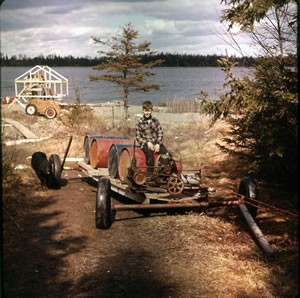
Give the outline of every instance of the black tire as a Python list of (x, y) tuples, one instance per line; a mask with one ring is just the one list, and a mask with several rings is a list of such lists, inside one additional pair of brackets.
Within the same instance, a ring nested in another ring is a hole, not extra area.
[(32, 104), (28, 104), (25, 108), (26, 114), (30, 115), (32, 116), (37, 114), (37, 108), (36, 106)]
[[(245, 203), (249, 212), (252, 216), (254, 218), (256, 218), (258, 208), (257, 205), (259, 203), (255, 202), (257, 201), (249, 200), (252, 199), (258, 200), (258, 192), (256, 183), (252, 176), (246, 176), (241, 179), (238, 190), (238, 193), (245, 196)], [(252, 204), (256, 205), (257, 206), (253, 206)], [(246, 198), (250, 198), (251, 199), (248, 199)], [(246, 203), (248, 202), (249, 204)]]
[(112, 225), (113, 219), (113, 214), (111, 210), (111, 184), (109, 178), (105, 178), (101, 177), (99, 181), (97, 186), (96, 201), (96, 219), (95, 217), (96, 228), (101, 229), (108, 229)]
[(48, 107), (45, 111), (45, 114), (46, 118), (50, 119), (54, 119), (57, 115), (57, 114), (56, 110), (52, 107)]
[(61, 168), (61, 162), (60, 157), (56, 154), (52, 154), (49, 158), (50, 169), (53, 176), (58, 183), (60, 181), (62, 169)]

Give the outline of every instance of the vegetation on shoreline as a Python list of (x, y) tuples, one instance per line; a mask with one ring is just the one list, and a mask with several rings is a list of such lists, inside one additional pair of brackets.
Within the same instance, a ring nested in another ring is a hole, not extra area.
[[(0, 53), (1, 62), (1, 66), (22, 66), (45, 65), (52, 67), (66, 66), (70, 66), (92, 67), (106, 62), (108, 58), (102, 57), (91, 57), (87, 56), (81, 57), (75, 57), (71, 55), (63, 56), (53, 54), (45, 56), (41, 55), (32, 58), (25, 55), (19, 54), (18, 56), (14, 55), (10, 57), (7, 55)], [(218, 55), (205, 55), (179, 54), (165, 53), (161, 52), (153, 55), (140, 55), (142, 65), (158, 60), (165, 60), (159, 67), (219, 67), (218, 60), (224, 56)], [(254, 66), (256, 59), (252, 57), (230, 57), (241, 66), (247, 67)]]

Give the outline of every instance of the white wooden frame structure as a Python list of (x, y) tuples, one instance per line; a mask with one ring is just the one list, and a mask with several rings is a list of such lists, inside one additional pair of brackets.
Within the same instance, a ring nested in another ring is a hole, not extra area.
[(15, 99), (21, 106), (25, 107), (29, 99), (36, 98), (48, 100), (55, 100), (62, 101), (62, 98), (69, 95), (68, 79), (63, 76), (48, 66), (43, 66), (37, 65), (26, 72), (15, 79)]

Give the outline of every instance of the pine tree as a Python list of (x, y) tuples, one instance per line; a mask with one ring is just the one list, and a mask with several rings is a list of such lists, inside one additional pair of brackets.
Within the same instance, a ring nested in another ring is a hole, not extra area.
[[(230, 22), (229, 30), (233, 25), (238, 25), (252, 36), (257, 45), (261, 48), (263, 55), (256, 59), (256, 63), (252, 77), (237, 78), (232, 74), (232, 69), (235, 65), (227, 58), (219, 59), (227, 78), (224, 87), (229, 91), (220, 96), (220, 100), (212, 102), (204, 100), (202, 106), (204, 111), (212, 115), (214, 121), (221, 118), (225, 119), (231, 126), (230, 136), (224, 139), (227, 143), (222, 148), (231, 152), (241, 152), (248, 158), (252, 170), (268, 179), (275, 178), (282, 181), (291, 181), (297, 177), (297, 163), (298, 151), (297, 147), (298, 115), (298, 91), (296, 45), (295, 39), (296, 33), (295, 27), (296, 3), (292, 0), (269, 1), (251, 0), (242, 1), (236, 0), (230, 1), (222, 0), (229, 6), (224, 12), (223, 19)], [(293, 66), (292, 72), (287, 66)]]
[(130, 92), (135, 91), (143, 91), (145, 92), (151, 89), (160, 90), (160, 84), (150, 84), (146, 82), (146, 78), (155, 74), (149, 70), (162, 63), (162, 60), (155, 60), (155, 61), (143, 64), (141, 61), (141, 55), (152, 55), (156, 53), (150, 49), (151, 43), (147, 41), (137, 44), (135, 42), (138, 37), (138, 31), (134, 29), (130, 22), (122, 28), (121, 33), (111, 37), (111, 39), (104, 41), (93, 36), (92, 38), (94, 42), (109, 48), (108, 50), (101, 50), (97, 52), (107, 57), (106, 61), (93, 67), (94, 69), (101, 70), (106, 70), (106, 74), (95, 76), (90, 75), (90, 80), (103, 80), (111, 82), (121, 86), (123, 92), (124, 114), (126, 120), (128, 117), (128, 97)]

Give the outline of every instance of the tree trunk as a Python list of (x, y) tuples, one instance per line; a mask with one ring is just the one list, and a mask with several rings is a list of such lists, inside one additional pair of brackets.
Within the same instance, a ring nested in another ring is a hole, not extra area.
[(124, 104), (124, 119), (127, 120), (128, 118), (128, 91), (126, 87), (124, 90), (124, 96), (123, 100)]

